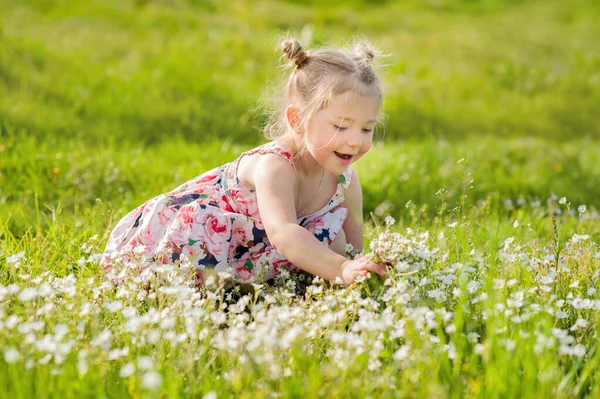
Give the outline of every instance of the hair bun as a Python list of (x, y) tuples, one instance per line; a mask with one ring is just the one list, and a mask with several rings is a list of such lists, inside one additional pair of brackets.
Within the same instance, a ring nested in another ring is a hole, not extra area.
[(365, 42), (359, 42), (356, 46), (354, 51), (358, 59), (368, 64), (374, 59), (375, 55), (375, 51), (373, 47), (369, 43)]
[(306, 52), (303, 49), (298, 40), (294, 39), (289, 39), (284, 41), (282, 45), (282, 49), (286, 57), (292, 61), (296, 66), (300, 66), (302, 64), (307, 60), (308, 56)]

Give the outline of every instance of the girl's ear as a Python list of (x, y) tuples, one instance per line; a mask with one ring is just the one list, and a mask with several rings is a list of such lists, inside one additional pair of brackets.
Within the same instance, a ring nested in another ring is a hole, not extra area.
[(293, 105), (289, 105), (286, 109), (286, 115), (287, 121), (289, 125), (294, 131), (294, 132), (299, 133), (301, 132), (300, 119), (300, 113), (299, 109), (295, 106)]

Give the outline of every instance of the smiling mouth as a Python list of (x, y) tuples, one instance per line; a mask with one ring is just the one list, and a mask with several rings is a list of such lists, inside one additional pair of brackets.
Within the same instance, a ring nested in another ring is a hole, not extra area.
[(353, 155), (345, 154), (337, 152), (335, 152), (336, 156), (342, 159), (347, 161), (348, 160), (352, 159)]

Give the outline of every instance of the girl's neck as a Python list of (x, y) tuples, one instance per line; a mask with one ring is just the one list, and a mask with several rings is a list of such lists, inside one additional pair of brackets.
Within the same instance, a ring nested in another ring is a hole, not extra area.
[(294, 140), (289, 138), (287, 139), (277, 140), (278, 144), (286, 148), (291, 152), (294, 163), (298, 172), (307, 177), (321, 176), (324, 173), (323, 168), (312, 156), (308, 151)]

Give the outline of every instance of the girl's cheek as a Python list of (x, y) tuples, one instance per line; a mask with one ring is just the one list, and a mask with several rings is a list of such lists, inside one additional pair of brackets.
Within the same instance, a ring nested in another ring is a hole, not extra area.
[(372, 139), (370, 138), (364, 142), (362, 148), (362, 153), (364, 154), (368, 152), (371, 149), (372, 145)]

